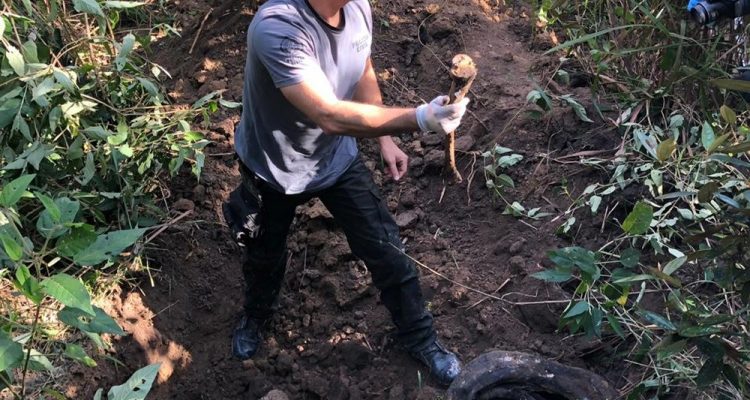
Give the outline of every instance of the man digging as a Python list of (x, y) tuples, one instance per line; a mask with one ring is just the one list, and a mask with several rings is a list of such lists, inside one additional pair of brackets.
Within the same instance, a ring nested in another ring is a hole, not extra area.
[(406, 174), (408, 158), (388, 135), (420, 131), (444, 135), (456, 129), (465, 113), (468, 99), (449, 106), (447, 95), (415, 108), (384, 107), (371, 59), (372, 27), (371, 9), (367, 0), (270, 0), (259, 9), (248, 29), (242, 118), (235, 135), (236, 150), (241, 160), (242, 185), (232, 193), (224, 208), (225, 217), (243, 248), (243, 271), (246, 283), (245, 314), (235, 330), (232, 342), (233, 355), (246, 360), (256, 354), (261, 342), (261, 329), (270, 317), (282, 283), (286, 266), (286, 238), (297, 206), (315, 197), (320, 199), (344, 231), (353, 254), (365, 262), (397, 329), (399, 344), (413, 357), (426, 365), (441, 384), (448, 385), (460, 372), (459, 358), (438, 342), (431, 315), (425, 308), (415, 266), (403, 252), (398, 229), (367, 169), (358, 155), (356, 138), (377, 138), (389, 175), (397, 181)]

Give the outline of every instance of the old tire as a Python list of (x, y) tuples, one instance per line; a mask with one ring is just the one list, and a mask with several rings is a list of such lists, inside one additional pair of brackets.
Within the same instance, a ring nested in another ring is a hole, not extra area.
[(479, 356), (467, 365), (448, 390), (448, 400), (598, 400), (616, 400), (619, 396), (618, 392), (603, 378), (591, 372), (578, 368), (571, 367), (533, 355), (516, 352), (494, 351)]

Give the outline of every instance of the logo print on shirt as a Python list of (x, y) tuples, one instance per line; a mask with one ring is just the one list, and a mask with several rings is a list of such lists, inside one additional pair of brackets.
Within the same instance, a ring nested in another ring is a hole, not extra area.
[(364, 50), (365, 49), (369, 48), (370, 44), (370, 39), (371, 39), (370, 35), (366, 34), (364, 34), (359, 38), (353, 41), (352, 44), (352, 49), (353, 49), (358, 53)]
[(304, 54), (305, 54), (305, 49), (304, 45), (293, 39), (286, 36), (281, 42), (279, 46), (280, 52), (286, 57), (284, 61), (288, 64), (293, 65), (297, 65), (302, 63)]

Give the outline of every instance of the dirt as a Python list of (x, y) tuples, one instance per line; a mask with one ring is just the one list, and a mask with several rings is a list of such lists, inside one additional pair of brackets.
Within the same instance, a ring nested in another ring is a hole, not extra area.
[[(541, 283), (528, 275), (549, 265), (545, 253), (552, 248), (600, 240), (602, 219), (591, 220), (566, 237), (554, 233), (565, 219), (520, 220), (502, 213), (506, 205), (485, 189), (481, 152), (498, 143), (524, 155), (524, 161), (507, 172), (517, 183), (504, 197), (560, 216), (573, 201), (568, 193), (579, 193), (598, 173), (578, 165), (555, 163), (550, 158), (585, 150), (614, 148), (620, 142), (594, 124), (581, 125), (571, 112), (559, 112), (541, 121), (529, 119), (523, 111), (528, 91), (544, 81), (557, 58), (541, 54), (553, 39), (533, 35), (526, 8), (487, 0), (446, 2), (375, 0), (375, 34), (373, 57), (387, 104), (412, 105), (446, 92), (450, 83), (444, 64), (458, 51), (472, 55), (481, 71), (472, 91), (471, 111), (459, 131), (459, 166), (468, 182), (452, 186), (442, 173), (442, 146), (436, 135), (408, 134), (399, 139), (411, 158), (410, 175), (397, 184), (384, 177), (374, 141), (360, 141), (360, 147), (397, 220), (410, 255), (423, 265), (421, 281), (442, 342), (467, 361), (493, 349), (523, 351), (604, 373), (611, 370), (599, 355), (607, 345), (557, 332), (557, 318), (569, 294), (562, 288)], [(130, 335), (115, 341), (116, 357), (127, 366), (79, 383), (75, 390), (85, 398), (97, 387), (119, 382), (145, 363), (162, 362), (159, 379), (149, 399), (281, 399), (432, 399), (445, 394), (419, 365), (394, 346), (390, 320), (371, 284), (366, 267), (351, 255), (343, 235), (321, 203), (313, 202), (299, 209), (288, 243), (291, 253), (279, 311), (273, 319), (260, 355), (244, 363), (231, 358), (230, 337), (241, 310), (243, 285), (238, 252), (222, 222), (221, 204), (240, 179), (232, 153), (233, 131), (239, 117), (237, 110), (223, 110), (212, 117), (206, 171), (198, 184), (187, 171), (171, 182), (173, 212), (192, 211), (191, 222), (179, 223), (162, 233), (149, 249), (151, 270), (137, 289), (118, 291), (110, 310)], [(189, 103), (211, 91), (224, 89), (224, 99), (241, 101), (246, 28), (254, 13), (245, 2), (178, 0), (172, 6), (183, 37), (156, 44), (151, 58), (171, 71), (170, 96), (175, 103)], [(188, 52), (204, 16), (213, 7), (192, 53)], [(494, 300), (476, 291), (504, 298)]]

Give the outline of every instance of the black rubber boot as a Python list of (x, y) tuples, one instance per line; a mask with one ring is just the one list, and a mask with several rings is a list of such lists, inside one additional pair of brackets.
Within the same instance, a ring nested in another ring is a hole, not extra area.
[(262, 321), (245, 316), (243, 316), (234, 331), (232, 342), (232, 349), (233, 355), (241, 360), (247, 360), (254, 356), (257, 352), (260, 346), (262, 338), (261, 339), (260, 330), (262, 325)]
[(461, 365), (457, 355), (446, 349), (436, 340), (423, 350), (410, 352), (411, 356), (428, 367), (432, 376), (442, 385), (449, 386), (454, 379), (461, 373)]

